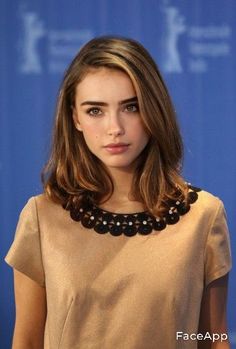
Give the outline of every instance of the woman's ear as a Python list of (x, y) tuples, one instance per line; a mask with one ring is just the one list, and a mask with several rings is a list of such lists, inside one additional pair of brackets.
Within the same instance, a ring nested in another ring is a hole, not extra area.
[(79, 120), (78, 114), (74, 106), (72, 109), (73, 114), (73, 118), (74, 124), (77, 130), (82, 132), (82, 130)]

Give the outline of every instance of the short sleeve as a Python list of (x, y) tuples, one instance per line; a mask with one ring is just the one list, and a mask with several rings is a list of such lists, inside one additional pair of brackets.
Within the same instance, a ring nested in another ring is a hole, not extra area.
[(213, 281), (227, 274), (232, 266), (231, 258), (230, 241), (228, 228), (226, 218), (226, 213), (223, 204), (220, 200), (219, 202), (213, 222), (209, 231), (206, 243), (205, 252), (205, 287), (209, 285)]
[(44, 286), (44, 270), (42, 261), (41, 246), (40, 235), (37, 212), (36, 202), (35, 198), (31, 198), (26, 205), (22, 211), (20, 215), (15, 234), (15, 238), (5, 259), (6, 262), (15, 269), (23, 273), (38, 283), (39, 285)]

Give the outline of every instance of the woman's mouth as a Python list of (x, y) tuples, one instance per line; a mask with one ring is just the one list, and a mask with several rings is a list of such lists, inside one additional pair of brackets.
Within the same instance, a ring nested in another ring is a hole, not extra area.
[(123, 143), (112, 143), (110, 144), (109, 144), (104, 147), (109, 153), (114, 154), (119, 154), (123, 153), (127, 151), (130, 145), (131, 144)]

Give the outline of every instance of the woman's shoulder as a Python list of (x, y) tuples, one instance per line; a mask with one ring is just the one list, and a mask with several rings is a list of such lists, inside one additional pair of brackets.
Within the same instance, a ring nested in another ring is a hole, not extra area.
[(36, 195), (29, 198), (23, 210), (33, 210), (37, 212), (40, 212), (49, 213), (53, 211), (55, 212), (57, 211), (61, 211), (63, 212), (64, 210), (61, 204), (55, 202), (51, 199), (44, 193), (43, 193)]
[(203, 204), (208, 205), (219, 205), (220, 202), (222, 202), (220, 198), (214, 194), (203, 189), (201, 189), (198, 193), (199, 197), (199, 201)]
[(197, 192), (198, 196), (198, 198), (196, 202), (196, 207), (200, 210), (205, 211), (203, 212), (208, 212), (213, 214), (219, 210), (219, 209), (224, 208), (224, 205), (222, 201), (219, 197), (214, 194), (203, 189), (202, 189)]
[(29, 198), (27, 202), (22, 211), (20, 216), (22, 221), (28, 221), (37, 222), (41, 226), (55, 225), (59, 224), (63, 224), (70, 221), (70, 216), (68, 215), (68, 211), (65, 210), (60, 203), (57, 203), (50, 199), (46, 194), (42, 193), (43, 194), (36, 195)]

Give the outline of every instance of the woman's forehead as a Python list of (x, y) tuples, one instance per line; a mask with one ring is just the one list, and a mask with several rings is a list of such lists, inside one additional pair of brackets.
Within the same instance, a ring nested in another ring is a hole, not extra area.
[(120, 100), (131, 98), (136, 96), (136, 92), (132, 82), (128, 74), (121, 70), (113, 69), (103, 67), (94, 69), (88, 71), (86, 75), (81, 82), (79, 82), (76, 88), (76, 97), (80, 99), (86, 98), (90, 97), (99, 99), (104, 98), (116, 98)]

